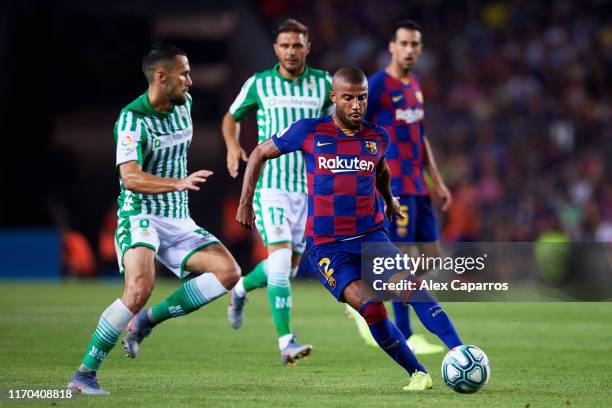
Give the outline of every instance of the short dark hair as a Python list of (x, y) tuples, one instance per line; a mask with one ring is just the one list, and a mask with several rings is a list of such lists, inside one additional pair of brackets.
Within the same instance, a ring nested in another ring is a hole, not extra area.
[(344, 66), (335, 71), (332, 80), (332, 87), (334, 82), (340, 81), (345, 82), (351, 85), (359, 85), (365, 82), (367, 83), (367, 78), (364, 72), (360, 69), (356, 67), (352, 66)]
[(151, 48), (144, 56), (142, 62), (142, 70), (148, 81), (151, 82), (153, 78), (154, 71), (161, 65), (163, 65), (165, 69), (171, 69), (174, 64), (175, 57), (179, 55), (186, 56), (186, 53), (180, 48), (170, 44), (162, 43), (156, 43)]
[(409, 19), (405, 19), (397, 22), (394, 24), (392, 33), (391, 34), (391, 41), (396, 41), (397, 37), (397, 32), (398, 30), (403, 28), (404, 29), (417, 31), (422, 32), (422, 28), (421, 27), (418, 23), (413, 20)]
[(281, 22), (274, 32), (275, 41), (277, 40), (280, 33), (287, 32), (293, 32), (302, 34), (306, 37), (308, 37), (309, 31), (308, 27), (302, 23), (294, 19), (287, 19)]

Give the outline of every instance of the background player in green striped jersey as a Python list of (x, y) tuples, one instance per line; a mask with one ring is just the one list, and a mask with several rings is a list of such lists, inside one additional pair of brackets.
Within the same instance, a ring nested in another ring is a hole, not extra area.
[[(267, 285), (270, 308), (279, 339), (282, 363), (294, 364), (296, 360), (309, 354), (313, 346), (297, 344), (291, 329), (291, 296), (290, 277), (295, 276), (305, 244), (304, 235), (307, 212), (307, 191), (305, 171), (302, 152), (294, 152), (267, 162), (258, 183), (254, 201), (257, 228), (268, 250), (268, 258), (261, 263), (250, 273), (239, 281), (231, 295), (228, 317), (234, 329), (242, 325), (246, 292)], [(228, 171), (232, 177), (237, 177), (240, 159), (247, 161), (247, 155), (239, 144), (240, 122), (253, 110), (257, 110), (258, 142), (263, 142), (298, 119), (319, 117), (333, 106), (328, 95), (331, 89), (331, 76), (325, 71), (314, 69), (306, 65), (306, 58), (309, 52), (308, 28), (296, 20), (290, 19), (280, 24), (275, 33), (274, 50), (279, 62), (271, 69), (254, 74), (246, 82), (223, 120), (222, 131), (228, 151), (227, 156)]]
[[(68, 383), (68, 388), (84, 394), (108, 394), (97, 383), (96, 371), (118, 340), (120, 332), (130, 323), (129, 332), (123, 342), (128, 357), (134, 358), (138, 352), (142, 341), (156, 325), (170, 318), (181, 316), (196, 310), (224, 294), (236, 284), (241, 272), (231, 254), (214, 236), (198, 226), (189, 216), (187, 191), (199, 191), (198, 185), (213, 173), (205, 169), (187, 175), (187, 151), (192, 139), (191, 98), (188, 93), (191, 82), (189, 65), (185, 52), (171, 45), (156, 45), (143, 58), (143, 70), (149, 83), (148, 90), (123, 109), (114, 128), (117, 155), (116, 163), (120, 173), (119, 219), (115, 237), (115, 245), (120, 268), (125, 277), (125, 286), (121, 298), (117, 299), (102, 313), (80, 366)], [(192, 272), (199, 275), (185, 283), (161, 303), (148, 309), (143, 309), (153, 289), (155, 280), (155, 257), (180, 278)]]

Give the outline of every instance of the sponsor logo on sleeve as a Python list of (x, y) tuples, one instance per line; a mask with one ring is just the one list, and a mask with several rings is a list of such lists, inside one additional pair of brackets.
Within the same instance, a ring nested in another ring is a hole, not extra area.
[(124, 156), (128, 156), (134, 152), (136, 148), (136, 143), (140, 136), (136, 133), (130, 132), (123, 132), (119, 134), (118, 141), (118, 149), (120, 153)]

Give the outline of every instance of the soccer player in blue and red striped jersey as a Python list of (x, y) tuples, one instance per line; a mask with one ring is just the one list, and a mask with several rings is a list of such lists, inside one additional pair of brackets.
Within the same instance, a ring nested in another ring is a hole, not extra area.
[[(365, 319), (372, 335), (381, 348), (409, 373), (411, 381), (405, 390), (424, 390), (432, 387), (432, 379), (410, 350), (401, 331), (388, 319), (386, 309), (381, 301), (374, 300), (367, 282), (362, 279), (361, 262), (362, 243), (377, 243), (384, 256), (393, 257), (401, 254), (400, 250), (391, 244), (383, 224), (385, 217), (401, 216), (398, 202), (393, 197), (390, 186), (390, 174), (385, 157), (388, 151), (389, 135), (383, 128), (363, 121), (368, 101), (368, 80), (360, 69), (344, 66), (333, 75), (331, 97), (336, 109), (334, 114), (316, 119), (302, 119), (260, 144), (253, 152), (248, 160), (239, 207), (236, 219), (246, 228), (252, 228), (254, 222), (253, 199), (256, 184), (265, 161), (299, 149), (304, 153), (308, 186), (308, 215), (306, 227), (307, 246), (306, 255), (325, 287), (339, 301), (347, 303)], [(450, 320), (439, 304), (424, 290), (414, 290), (402, 298), (412, 305), (424, 325), (450, 348), (462, 344)]]
[[(412, 69), (421, 55), (423, 49), (422, 30), (419, 24), (411, 20), (404, 20), (395, 24), (389, 44), (391, 59), (389, 66), (369, 77), (369, 103), (365, 119), (383, 127), (390, 134), (390, 143), (386, 157), (391, 173), (391, 186), (393, 195), (399, 198), (403, 218), (392, 217), (388, 225), (389, 234), (392, 242), (397, 243), (404, 253), (410, 254), (416, 243), (425, 257), (438, 257), (441, 253), (439, 241), (439, 230), (424, 176), (426, 170), (433, 183), (433, 190), (443, 201), (442, 211), (446, 211), (451, 205), (452, 197), (437, 168), (434, 156), (425, 132), (423, 96), (419, 82)], [(408, 340), (408, 344), (416, 354), (428, 354), (440, 352), (444, 350), (441, 346), (428, 343), (424, 336), (419, 334), (414, 335), (411, 329), (408, 306), (404, 303), (394, 302), (393, 306), (396, 325)]]

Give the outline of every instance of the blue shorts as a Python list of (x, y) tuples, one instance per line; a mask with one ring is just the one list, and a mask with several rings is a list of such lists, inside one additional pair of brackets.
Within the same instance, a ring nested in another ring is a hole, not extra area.
[[(315, 246), (308, 246), (305, 253), (313, 270), (327, 290), (340, 302), (344, 301), (342, 295), (345, 288), (353, 281), (362, 279), (362, 268), (368, 269), (369, 265), (362, 265), (362, 243), (372, 243), (370, 250), (375, 252), (374, 256), (394, 257), (398, 254), (402, 255), (401, 251), (391, 243), (385, 230), (377, 230), (362, 237), (350, 240), (334, 242)], [(368, 273), (372, 274), (370, 269)]]
[(427, 195), (420, 196), (416, 195), (402, 195), (400, 198), (400, 208), (405, 217), (404, 219), (398, 219), (394, 216), (392, 220), (385, 222), (385, 227), (389, 232), (389, 237), (392, 242), (405, 243), (416, 243), (431, 242), (439, 240), (439, 229), (435, 214), (432, 205), (430, 197)]

